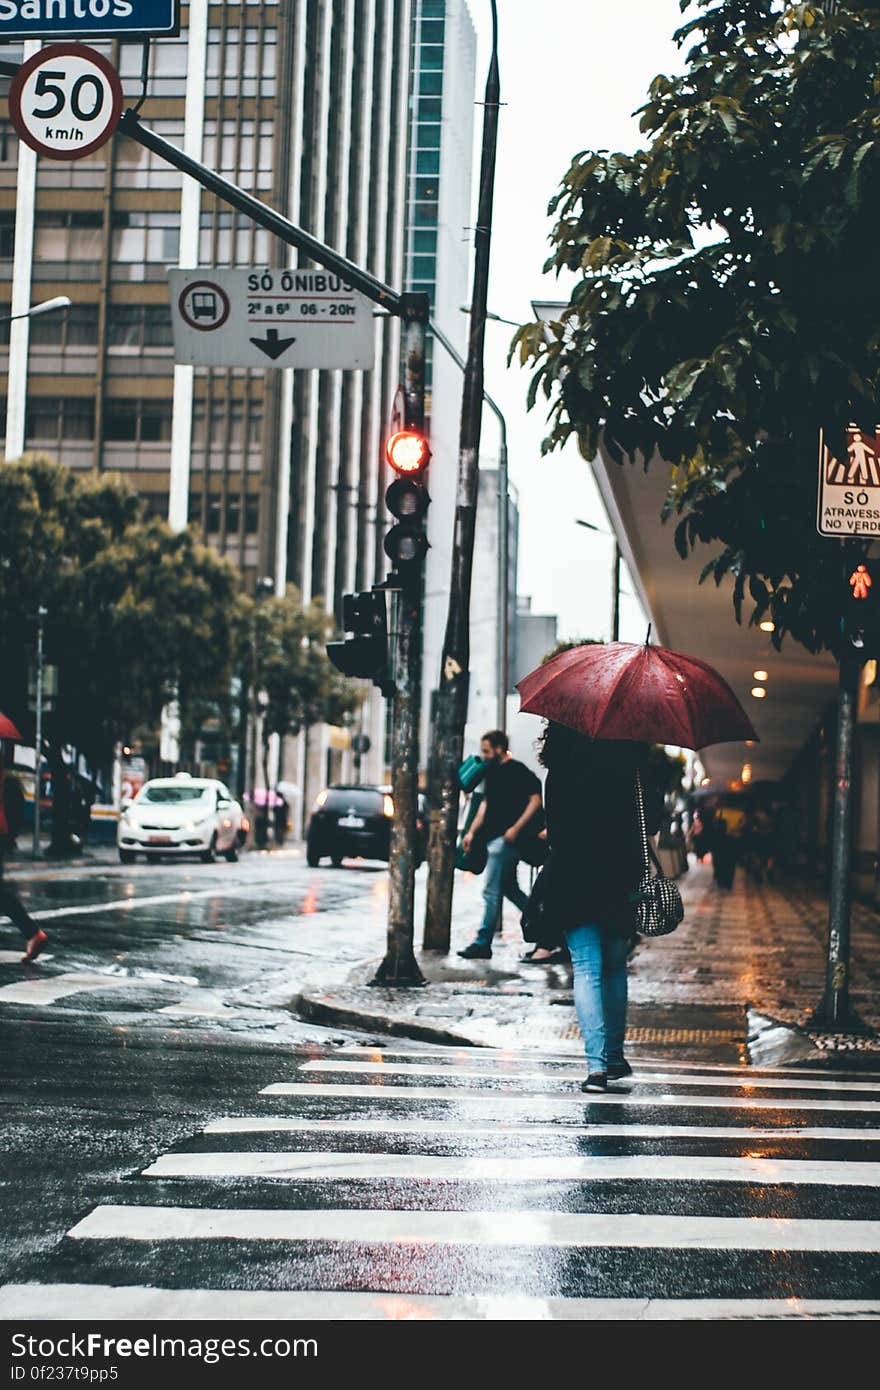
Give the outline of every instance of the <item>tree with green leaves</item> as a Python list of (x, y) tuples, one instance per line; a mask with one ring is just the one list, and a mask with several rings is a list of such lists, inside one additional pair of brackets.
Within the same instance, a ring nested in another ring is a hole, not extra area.
[(67, 840), (64, 747), (71, 744), (96, 767), (109, 763), (115, 743), (141, 725), (156, 726), (163, 705), (173, 696), (179, 699), (185, 722), (197, 724), (202, 708), (228, 698), (236, 629), (241, 601), (239, 578), (234, 568), (187, 532), (176, 533), (163, 521), (148, 516), (143, 502), (122, 478), (109, 474), (78, 474), (43, 457), (28, 456), (0, 468), (0, 707), (24, 729), (33, 727), (27, 706), (27, 673), (34, 660), (34, 619), (38, 606), (45, 606), (45, 659), (58, 667), (58, 695), (44, 728), (56, 796), (53, 808), (53, 847), (60, 852)]
[(335, 622), (319, 599), (303, 606), (299, 592), (290, 588), (284, 597), (249, 602), (249, 611), (240, 633), (240, 656), (249, 686), (253, 680), (253, 664), (256, 660), (256, 684), (264, 699), (261, 723), (262, 764), (265, 787), (269, 787), (269, 748), (272, 735), (281, 738), (309, 731), (317, 723), (340, 724), (362, 704), (366, 686), (345, 678), (330, 664), (325, 645), (335, 634)]
[[(585, 150), (575, 157), (549, 209), (556, 217), (547, 269), (578, 276), (559, 322), (523, 325), (511, 350), (535, 369), (529, 403), (542, 392), (551, 403), (547, 450), (574, 436), (589, 460), (603, 447), (618, 464), (630, 459), (670, 470), (667, 515), (678, 514), (675, 542), (683, 555), (700, 541), (716, 548), (702, 577), (734, 576), (733, 597), (738, 619), (748, 594), (752, 623), (771, 616), (778, 644), (786, 632), (811, 650), (839, 650), (844, 566), (841, 546), (815, 532), (816, 472), (820, 426), (839, 458), (850, 420), (873, 430), (880, 417), (880, 384), (877, 239), (880, 226), (880, 2), (793, 4), (772, 0), (681, 0), (691, 15), (676, 37), (687, 59), (681, 76), (656, 76), (640, 114), (645, 144), (633, 154)], [(846, 549), (847, 564), (862, 556), (866, 547), (857, 542)]]

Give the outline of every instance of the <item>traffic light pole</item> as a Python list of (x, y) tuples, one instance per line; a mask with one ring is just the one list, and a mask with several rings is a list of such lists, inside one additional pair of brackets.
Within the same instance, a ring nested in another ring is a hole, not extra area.
[(480, 183), (475, 238), (474, 274), (460, 426), (458, 485), (448, 614), (434, 714), (430, 777), (429, 885), (423, 943), (425, 948), (448, 953), (450, 942), (453, 885), (459, 797), (457, 770), (461, 762), (469, 692), (469, 613), (475, 531), (479, 456), (483, 406), (483, 361), (500, 88), (497, 54), (497, 13), (492, 0), (493, 48), (485, 91)]
[[(388, 932), (386, 954), (371, 984), (379, 986), (420, 986), (426, 983), (414, 956), (414, 903), (416, 856), (416, 822), (418, 802), (418, 734), (421, 700), (422, 617), (422, 568), (417, 566), (414, 573), (401, 580), (393, 625), (395, 657), (392, 738), (392, 794), (394, 805), (390, 850)], [(403, 343), (405, 428), (423, 434), (425, 426), (425, 364), (429, 303), (427, 294), (402, 294), (400, 307)]]

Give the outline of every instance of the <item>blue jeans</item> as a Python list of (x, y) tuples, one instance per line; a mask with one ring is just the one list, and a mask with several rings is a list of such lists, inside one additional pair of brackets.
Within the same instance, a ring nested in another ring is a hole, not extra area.
[(572, 962), (574, 975), (574, 1001), (590, 1074), (604, 1073), (609, 1065), (622, 1062), (626, 1022), (627, 1000), (627, 939), (595, 925), (582, 925), (565, 931)]
[(519, 887), (516, 873), (518, 858), (516, 844), (506, 842), (502, 836), (488, 842), (483, 894), (484, 904), (483, 920), (475, 940), (478, 945), (491, 948), (499, 920), (502, 898), (507, 897), (522, 913), (528, 902), (528, 897)]

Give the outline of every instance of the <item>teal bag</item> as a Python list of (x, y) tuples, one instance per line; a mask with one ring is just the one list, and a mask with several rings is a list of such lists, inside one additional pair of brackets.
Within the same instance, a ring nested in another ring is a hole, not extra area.
[(479, 756), (471, 755), (460, 764), (458, 771), (458, 779), (461, 790), (469, 794), (483, 779), (486, 773), (486, 764)]

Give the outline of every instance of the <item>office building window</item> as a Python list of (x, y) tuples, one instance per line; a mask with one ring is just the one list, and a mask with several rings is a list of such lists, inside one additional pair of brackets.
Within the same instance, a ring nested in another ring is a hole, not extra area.
[(172, 400), (154, 399), (112, 399), (106, 403), (104, 414), (104, 438), (109, 442), (128, 442), (142, 444), (166, 443), (171, 439)]
[(49, 262), (59, 265), (67, 262), (99, 264), (101, 258), (103, 243), (103, 217), (100, 211), (79, 210), (66, 212), (37, 211), (35, 218), (34, 245), (34, 260), (42, 262)]
[[(133, 140), (123, 139), (114, 143), (115, 159), (114, 182), (119, 189), (148, 187), (152, 189), (180, 187), (183, 176), (159, 156)], [(182, 144), (184, 131), (183, 118), (150, 119), (150, 127), (163, 137), (178, 145)], [(140, 49), (134, 46), (124, 45), (121, 51), (140, 54)]]
[[(179, 212), (138, 210), (129, 212), (117, 211), (113, 213), (112, 254), (115, 279), (140, 278), (139, 268), (149, 264), (168, 264), (176, 261), (179, 253)], [(138, 267), (134, 271), (128, 267)]]
[(148, 305), (114, 304), (108, 309), (108, 346), (111, 351), (121, 352), (171, 348), (173, 342), (170, 307), (165, 305)]
[(92, 349), (97, 346), (99, 313), (97, 304), (75, 305), (63, 311), (39, 316), (32, 319), (30, 327), (30, 347), (32, 351), (42, 348), (56, 348), (62, 350)]
[(25, 433), (27, 446), (38, 445), (60, 444), (63, 440), (94, 440), (94, 401), (85, 397), (55, 397), (47, 398), (31, 397), (27, 404)]

